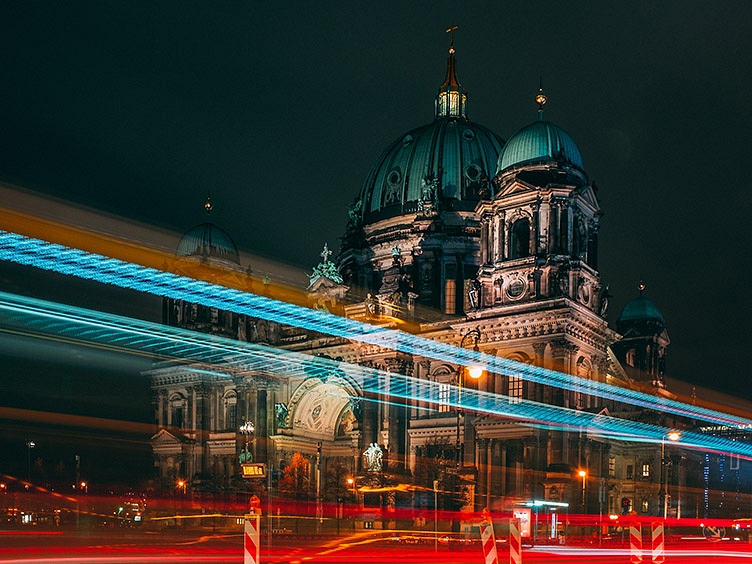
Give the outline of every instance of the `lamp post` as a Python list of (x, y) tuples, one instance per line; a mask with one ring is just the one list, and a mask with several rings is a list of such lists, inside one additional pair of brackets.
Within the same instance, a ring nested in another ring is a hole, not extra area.
[(251, 421), (247, 421), (239, 427), (239, 432), (244, 435), (245, 439), (245, 449), (244, 454), (241, 458), (241, 462), (245, 463), (252, 462), (253, 457), (249, 450), (249, 442), (251, 442), (253, 434), (255, 430), (255, 425)]
[(438, 552), (438, 492), (439, 480), (433, 480), (434, 504), (434, 548), (435, 552)]
[(579, 470), (578, 475), (582, 478), (581, 499), (582, 512), (584, 515), (585, 511), (586, 487), (587, 471), (585, 470)]
[(667, 517), (668, 509), (668, 481), (667, 464), (665, 456), (665, 440), (667, 439), (673, 442), (679, 441), (681, 437), (681, 434), (677, 432), (670, 432), (663, 435), (661, 441), (661, 473), (660, 480), (661, 478), (660, 490), (662, 498), (663, 513), (664, 521)]
[[(458, 396), (456, 442), (457, 462), (457, 467), (458, 475), (463, 463), (462, 449), (463, 441), (462, 432), (464, 429), (464, 421), (462, 403), (462, 390), (465, 384), (464, 378), (466, 372), (473, 380), (477, 380), (483, 376), (484, 370), (483, 366), (461, 366), (458, 372)], [(469, 330), (462, 338), (460, 344), (460, 348), (464, 348), (469, 339), (473, 339), (473, 352), (479, 352), (479, 343), (481, 336), (480, 330), (476, 327)]]
[(26, 440), (27, 452), (27, 482), (26, 489), (28, 490), (30, 486), (30, 480), (31, 458), (31, 450), (36, 446), (34, 441)]

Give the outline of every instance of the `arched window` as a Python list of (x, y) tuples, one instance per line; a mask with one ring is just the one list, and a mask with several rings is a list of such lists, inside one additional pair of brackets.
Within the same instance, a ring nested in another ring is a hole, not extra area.
[(229, 391), (224, 398), (224, 430), (237, 430), (238, 426), (237, 415), (237, 397), (235, 391)]
[(509, 258), (512, 259), (524, 258), (530, 255), (530, 225), (528, 220), (523, 218), (516, 221), (512, 224), (510, 232), (510, 253)]

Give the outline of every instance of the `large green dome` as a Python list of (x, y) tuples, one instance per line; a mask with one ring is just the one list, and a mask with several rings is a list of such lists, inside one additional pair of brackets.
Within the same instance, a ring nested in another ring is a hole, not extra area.
[(557, 162), (570, 165), (584, 171), (582, 159), (579, 149), (570, 136), (563, 130), (550, 122), (539, 120), (521, 129), (510, 138), (499, 157), (497, 167), (497, 173), (520, 165), (536, 163)]
[(388, 146), (373, 166), (364, 184), (360, 194), (362, 220), (367, 223), (401, 215), (417, 213), (427, 183), (435, 181), (438, 188), (437, 198), (442, 202), (443, 209), (472, 211), (480, 198), (479, 192), (494, 174), (496, 162), (503, 145), (503, 140), (487, 128), (459, 116), (440, 116), (431, 123), (415, 129), (401, 136)]

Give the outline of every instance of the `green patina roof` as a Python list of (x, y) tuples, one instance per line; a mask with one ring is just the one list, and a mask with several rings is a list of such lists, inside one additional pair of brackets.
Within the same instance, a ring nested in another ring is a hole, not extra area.
[(626, 304), (621, 313), (619, 319), (619, 323), (629, 321), (656, 320), (665, 325), (665, 321), (661, 313), (652, 301), (640, 295)]
[(584, 168), (580, 151), (570, 136), (560, 128), (550, 122), (539, 120), (521, 129), (509, 139), (498, 159), (497, 172), (519, 165), (538, 162), (548, 162), (552, 161), (570, 164), (584, 171)]
[(439, 199), (466, 202), (468, 210), (472, 210), (479, 199), (479, 188), (493, 177), (497, 159), (503, 145), (503, 140), (486, 127), (462, 118), (440, 117), (433, 122), (413, 130), (401, 136), (388, 146), (372, 168), (363, 186), (360, 197), (362, 204), (361, 212), (365, 222), (376, 213), (379, 219), (417, 212), (418, 202), (424, 194), (426, 179), (436, 180)]
[(177, 256), (183, 256), (212, 258), (225, 260), (240, 264), (240, 258), (238, 250), (232, 238), (223, 230), (211, 223), (206, 222), (193, 228), (184, 234), (178, 244), (177, 251)]

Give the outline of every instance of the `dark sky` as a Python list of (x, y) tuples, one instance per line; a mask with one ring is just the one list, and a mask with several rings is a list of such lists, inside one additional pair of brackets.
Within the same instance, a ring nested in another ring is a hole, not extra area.
[(752, 2), (519, 2), (191, 2), (98, 0), (90, 2), (3, 2), (0, 6), (0, 178), (62, 198), (181, 232), (204, 220), (201, 206), (209, 190), (216, 208), (212, 220), (230, 233), (242, 249), (293, 263), (310, 272), (324, 243), (338, 249), (349, 206), (384, 147), (407, 131), (432, 120), (434, 94), (444, 77), (448, 37), (443, 31), (452, 20), (460, 26), (455, 39), (459, 78), (469, 93), (469, 117), (507, 138), (536, 118), (535, 94), (541, 78), (549, 98), (545, 117), (568, 131), (580, 147), (588, 174), (597, 182), (604, 216), (600, 244), (600, 271), (612, 294), (611, 322), (644, 278), (648, 295), (665, 315), (671, 339), (668, 369), (671, 376), (751, 394), (739, 386), (747, 377), (750, 253), (751, 180), (748, 136), (752, 130)]

